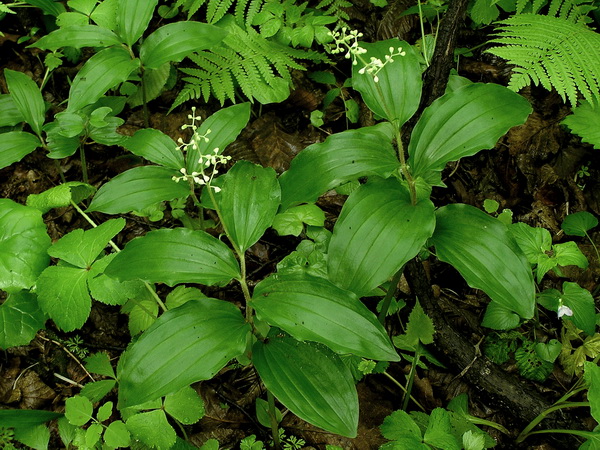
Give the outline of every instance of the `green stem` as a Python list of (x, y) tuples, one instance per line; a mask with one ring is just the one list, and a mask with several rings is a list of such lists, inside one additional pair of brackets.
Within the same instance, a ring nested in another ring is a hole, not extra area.
[(418, 5), (420, 24), (422, 39), (423, 54), (426, 66), (429, 67), (430, 64), (428, 59), (427, 52), (427, 46), (425, 36), (424, 24), (422, 8), (420, 0), (418, 0)]
[(378, 318), (379, 322), (383, 325), (387, 316), (388, 311), (392, 300), (397, 289), (397, 285), (401, 278), (403, 271), (404, 266), (403, 265), (397, 273), (392, 277), (389, 288), (383, 300), (382, 306)]
[(400, 127), (396, 127), (396, 141), (397, 151), (400, 162), (400, 166), (401, 172), (403, 176), (407, 182), (409, 189), (411, 200), (412, 205), (416, 205), (417, 201), (417, 196), (415, 184), (414, 180), (407, 164), (401, 137)]
[[(387, 372), (383, 372), (383, 374), (406, 394), (408, 394), (405, 387)], [(411, 395), (410, 394), (410, 398), (422, 411), (426, 411), (424, 407)]]
[(84, 147), (83, 143), (82, 143), (79, 148), (80, 152), (80, 158), (82, 171), (83, 181), (84, 183), (89, 184), (86, 159)]
[(402, 410), (406, 411), (410, 398), (409, 394), (411, 393), (414, 382), (414, 378), (416, 373), (416, 368), (418, 365), (420, 358), (420, 353), (421, 345), (419, 342), (416, 346), (415, 354), (412, 362), (410, 371), (408, 376), (407, 387), (406, 385), (404, 400), (403, 398)]
[(270, 419), (272, 437), (273, 437), (274, 448), (277, 450), (280, 449), (280, 443), (278, 429), (278, 424), (277, 420), (276, 413), (274, 398), (273, 394), (267, 389), (268, 407), (268, 412)]
[(597, 258), (598, 263), (600, 264), (600, 254), (597, 247), (594, 242), (591, 238), (588, 233), (584, 231), (585, 234), (588, 239), (593, 247), (595, 251)]
[(560, 429), (550, 429), (546, 430), (540, 430), (529, 433), (529, 435), (552, 433), (570, 434), (588, 439), (594, 438), (598, 434), (591, 431), (578, 430)]
[(543, 420), (552, 412), (567, 408), (576, 407), (589, 407), (589, 402), (566, 402), (564, 403), (559, 400), (556, 404), (545, 410), (541, 413), (533, 420), (529, 423), (525, 429), (520, 433), (515, 442), (520, 443), (524, 441), (528, 436), (535, 433), (530, 431), (536, 426)]
[(148, 128), (150, 127), (149, 118), (149, 112), (147, 102), (146, 84), (144, 80), (144, 76), (145, 72), (143, 67), (141, 67), (141, 75), (140, 86), (142, 93), (143, 115), (145, 127)]

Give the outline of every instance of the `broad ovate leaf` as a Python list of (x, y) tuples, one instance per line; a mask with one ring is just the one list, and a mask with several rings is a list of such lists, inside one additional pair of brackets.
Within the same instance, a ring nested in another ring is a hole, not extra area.
[(323, 345), (299, 341), (287, 336), (275, 335), (264, 341), (257, 341), (253, 347), (253, 355), (252, 360), (257, 371), (268, 390), (286, 407), (303, 420), (328, 431), (350, 437), (355, 437), (357, 433), (359, 407), (357, 394), (352, 375), (347, 367), (336, 354)]
[(582, 211), (566, 216), (561, 226), (564, 232), (568, 235), (580, 236), (582, 237), (587, 235), (587, 231), (594, 228), (598, 225), (598, 219), (590, 213), (586, 211)]
[(588, 398), (590, 405), (591, 414), (597, 422), (600, 422), (600, 368), (596, 363), (588, 361), (584, 363), (584, 378), (589, 387), (588, 392)]
[(151, 283), (165, 283), (170, 286), (181, 283), (196, 283), (208, 285), (228, 283), (231, 279), (240, 277), (240, 271), (239, 266), (232, 252), (223, 242), (203, 231), (180, 228), (174, 229), (161, 229), (149, 232), (144, 236), (132, 240), (126, 246), (105, 269), (106, 274), (121, 281), (139, 279)]
[(120, 382), (119, 395), (119, 409), (136, 405), (177, 391), (195, 382), (211, 378), (233, 358), (244, 351), (250, 326), (246, 322), (237, 307), (223, 300), (205, 298), (190, 301), (181, 306), (166, 312), (125, 352), (119, 363), (118, 377)]
[(139, 39), (147, 28), (152, 17), (155, 8), (159, 0), (119, 0), (116, 17), (116, 31), (123, 41), (130, 47)]
[(282, 191), (282, 211), (301, 203), (314, 203), (320, 195), (345, 183), (366, 176), (378, 176), (386, 178), (399, 168), (399, 163), (392, 145), (392, 131), (389, 123), (347, 131), (330, 136), (322, 143), (313, 144), (302, 151), (292, 160), (291, 167), (279, 178)]
[(167, 62), (179, 62), (190, 53), (210, 48), (220, 43), (227, 33), (224, 29), (205, 23), (190, 21), (181, 21), (165, 25), (156, 30), (145, 39), (140, 48), (140, 60), (145, 67), (151, 69), (155, 69)]
[(0, 169), (9, 166), (14, 163), (20, 161), (25, 156), (32, 152), (42, 145), (37, 137), (30, 133), (19, 131), (11, 131), (6, 133), (2, 133), (2, 139), (0, 143)]
[(271, 226), (282, 236), (289, 235), (299, 236), (303, 230), (305, 224), (310, 226), (323, 227), (325, 223), (325, 215), (324, 211), (314, 204), (305, 204), (290, 208), (282, 213), (276, 215)]
[(15, 104), (26, 121), (38, 136), (41, 135), (42, 127), (44, 123), (45, 115), (45, 106), (43, 98), (39, 88), (35, 82), (28, 76), (23, 73), (7, 69), (3, 69), (7, 85), (11, 96)]
[(426, 109), (414, 128), (408, 148), (410, 168), (414, 177), (422, 177), (432, 185), (443, 186), (440, 173), (448, 162), (472, 155), (481, 150), (493, 148), (501, 136), (514, 126), (523, 124), (532, 110), (527, 100), (505, 87), (495, 84), (473, 83), (448, 93), (438, 99)]
[(165, 134), (158, 130), (153, 128), (139, 130), (130, 138), (126, 140), (122, 146), (136, 155), (141, 156), (149, 161), (178, 171), (185, 166), (184, 158), (175, 141)]
[(119, 37), (112, 31), (108, 29), (94, 25), (75, 25), (57, 29), (46, 35), (30, 46), (44, 50), (49, 50), (53, 51), (63, 47), (72, 47), (76, 48), (89, 47), (107, 47), (121, 44)]
[(236, 244), (240, 251), (244, 252), (257, 241), (271, 225), (279, 207), (281, 192), (275, 171), (271, 168), (264, 168), (246, 161), (239, 161), (223, 177), (222, 191), (219, 202), (221, 217), (229, 238)]
[(91, 195), (96, 191), (95, 187), (85, 183), (72, 181), (74, 182), (67, 182), (51, 188), (39, 194), (31, 194), (27, 197), (26, 204), (39, 210), (44, 214), (54, 208), (65, 207), (70, 205), (72, 201), (77, 204)]
[(399, 359), (385, 330), (371, 311), (351, 292), (339, 288), (326, 279), (302, 273), (291, 273), (284, 275), (274, 275), (260, 282), (255, 288), (252, 305), (256, 309), (258, 318), (281, 328), (297, 339), (319, 342), (325, 344), (335, 351), (341, 353), (352, 353), (369, 359), (398, 361)]
[(416, 53), (412, 46), (405, 42), (397, 39), (392, 39), (373, 43), (359, 43), (360, 46), (368, 51), (360, 57), (367, 61), (377, 58), (382, 61), (386, 61), (386, 55), (390, 55), (390, 50), (394, 53), (402, 53), (402, 55), (393, 56), (391, 61), (385, 63), (384, 67), (375, 75), (363, 70), (364, 64), (359, 59), (358, 64), (353, 66), (352, 82), (355, 89), (360, 92), (367, 106), (375, 113), (393, 123), (399, 129), (416, 111), (420, 103), (422, 86), (421, 67)]
[(47, 250), (51, 242), (46, 232), (46, 227), (43, 220), (41, 212), (34, 208), (21, 205), (9, 199), (0, 199), (0, 289), (13, 293), (29, 289), (34, 285), (39, 274), (48, 266), (49, 260)]
[(7, 127), (14, 126), (20, 123), (26, 121), (10, 94), (0, 94), (0, 127)]
[(16, 346), (27, 345), (35, 336), (38, 330), (44, 327), (46, 317), (39, 307), (37, 299), (35, 295), (25, 292), (20, 292), (13, 294), (9, 294), (8, 298), (0, 306), (0, 348), (5, 349)]
[(576, 283), (566, 281), (563, 285), (563, 294), (560, 298), (561, 304), (571, 309), (573, 314), (572, 317), (564, 316), (565, 319), (570, 319), (580, 329), (590, 336), (593, 336), (596, 330), (596, 316), (594, 299), (590, 291), (581, 287)]
[(328, 271), (330, 280), (339, 286), (363, 297), (388, 279), (417, 254), (433, 232), (435, 224), (434, 205), (427, 197), (413, 205), (407, 188), (394, 177), (386, 180), (378, 179), (370, 180), (349, 196), (335, 225), (328, 252)]
[(154, 166), (141, 166), (126, 171), (118, 175), (102, 186), (95, 195), (87, 211), (98, 211), (110, 214), (116, 214), (142, 210), (163, 201), (169, 201), (179, 198), (185, 198), (189, 193), (189, 186), (186, 182), (178, 183), (172, 177), (182, 175), (177, 171), (168, 167)]
[(510, 234), (506, 226), (477, 208), (462, 204), (452, 204), (441, 208), (436, 212), (437, 220), (435, 232), (431, 238), (439, 259), (452, 265), (458, 270), (471, 287), (482, 290), (495, 302), (525, 319), (533, 317), (535, 306), (535, 286), (529, 262)]

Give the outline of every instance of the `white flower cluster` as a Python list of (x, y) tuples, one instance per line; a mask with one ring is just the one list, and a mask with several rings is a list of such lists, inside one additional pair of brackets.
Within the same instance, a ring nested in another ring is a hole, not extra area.
[(338, 31), (329, 32), (329, 35), (333, 38), (335, 47), (334, 47), (329, 50), (331, 54), (337, 54), (346, 51), (345, 58), (348, 59), (352, 59), (352, 64), (356, 66), (358, 56), (367, 52), (368, 51), (358, 45), (358, 38), (362, 38), (363, 33), (353, 30), (348, 31), (347, 27), (343, 27)]
[(367, 73), (372, 75), (375, 83), (379, 82), (378, 74), (385, 66), (386, 64), (395, 62), (394, 61), (393, 57), (398, 56), (405, 56), (406, 54), (402, 49), (402, 47), (398, 47), (396, 52), (393, 47), (389, 47), (389, 54), (385, 56), (385, 61), (382, 61), (381, 59), (373, 57), (370, 58), (370, 62), (364, 67), (359, 70), (360, 75), (361, 74)]

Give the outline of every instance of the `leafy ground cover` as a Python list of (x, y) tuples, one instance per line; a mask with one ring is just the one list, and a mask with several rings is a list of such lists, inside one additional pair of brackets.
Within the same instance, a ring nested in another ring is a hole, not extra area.
[[(563, 76), (539, 67), (500, 46), (486, 53), (539, 7), (481, 2), (419, 5), (324, 2), (309, 7), (288, 2), (260, 3), (260, 13), (240, 1), (233, 8), (183, 1), (147, 6), (135, 1), (105, 2), (68, 1), (57, 26), (51, 8), (15, 8), (1, 20), (2, 120), (0, 185), (1, 287), (0, 443), (6, 446), (104, 448), (260, 448), (279, 445), (284, 448), (595, 448), (598, 444), (599, 390), (597, 315), (599, 267), (597, 217), (600, 213), (597, 100), (599, 75), (593, 63), (584, 66), (562, 40)], [(571, 19), (578, 25), (557, 22), (553, 32), (576, 33), (581, 42), (596, 43), (594, 3), (553, 10), (556, 1), (530, 24)], [(492, 20), (509, 18), (492, 45)], [(16, 411), (37, 410), (31, 418)], [(175, 348), (184, 349), (167, 365)]]

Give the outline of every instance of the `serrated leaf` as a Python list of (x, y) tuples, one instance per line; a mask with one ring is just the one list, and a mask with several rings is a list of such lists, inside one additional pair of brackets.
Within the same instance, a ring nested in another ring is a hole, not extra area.
[(176, 438), (176, 434), (174, 429), (168, 422), (164, 411), (160, 409), (136, 414), (127, 419), (126, 423), (126, 427), (134, 436), (147, 445), (159, 448), (170, 449), (175, 444)]
[(190, 425), (199, 421), (205, 415), (204, 403), (202, 399), (194, 389), (188, 386), (175, 393), (166, 396), (164, 402), (164, 409), (166, 413), (173, 417), (182, 424), (186, 425)]
[(42, 37), (29, 47), (33, 47), (41, 49), (54, 51), (63, 47), (72, 47), (76, 48), (89, 47), (107, 47), (115, 45), (122, 45), (118, 36), (110, 30), (99, 26), (86, 24), (87, 25), (74, 25), (57, 29)]
[(126, 246), (114, 259), (104, 271), (107, 275), (122, 281), (135, 279), (139, 279), (151, 283), (162, 282), (172, 286), (181, 283), (197, 283), (209, 285), (224, 283), (228, 283), (231, 279), (240, 277), (239, 265), (232, 252), (224, 243), (203, 231), (181, 228), (150, 231), (144, 236), (132, 240)]
[(272, 226), (281, 236), (288, 235), (298, 236), (304, 230), (304, 224), (315, 226), (324, 226), (325, 220), (325, 213), (316, 204), (307, 204), (293, 207), (280, 214), (276, 215), (273, 220)]
[(34, 81), (28, 76), (23, 73), (7, 69), (4, 69), (4, 73), (9, 92), (13, 101), (26, 121), (37, 135), (41, 135), (42, 129), (45, 118), (45, 104), (40, 89)]
[(461, 450), (461, 447), (459, 443), (452, 433), (452, 429), (450, 421), (450, 416), (449, 412), (442, 408), (435, 408), (430, 415), (428, 425), (424, 435), (424, 442), (432, 446), (446, 450)]
[(50, 239), (46, 232), (46, 228), (40, 212), (36, 209), (21, 205), (9, 199), (0, 199), (0, 289), (12, 293), (31, 288), (35, 283), (38, 276), (49, 263), (47, 249), (50, 245)]
[(38, 425), (62, 417), (64, 414), (55, 412), (43, 410), (11, 409), (6, 409), (4, 410), (0, 410), (0, 421), (3, 427), (14, 428), (23, 428)]
[(334, 285), (326, 279), (302, 273), (291, 273), (284, 275), (275, 275), (264, 280), (255, 287), (252, 305), (256, 310), (259, 319), (264, 320), (283, 329), (297, 339), (319, 342), (340, 353), (351, 353), (371, 359), (398, 361), (398, 357), (385, 330), (377, 320), (374, 314), (367, 309), (353, 293), (344, 290)]
[(314, 144), (301, 151), (292, 161), (290, 169), (282, 174), (279, 180), (282, 191), (282, 211), (300, 203), (314, 203), (320, 195), (347, 182), (352, 181), (364, 176), (376, 176), (387, 177), (400, 167), (392, 145), (392, 130), (388, 122), (371, 127), (364, 127), (357, 130), (351, 130), (329, 136), (323, 143)]
[(221, 300), (206, 298), (195, 301), (191, 301), (179, 307), (166, 312), (127, 350), (119, 364), (119, 408), (136, 405), (176, 391), (197, 381), (211, 378), (234, 357), (243, 352), (246, 346), (247, 333), (251, 330), (236, 306)]
[(335, 225), (328, 252), (328, 271), (330, 280), (341, 287), (355, 293), (360, 297), (366, 295), (391, 277), (409, 260), (416, 256), (425, 242), (432, 234), (435, 226), (434, 205), (428, 198), (418, 201), (416, 205), (412, 205), (409, 192), (395, 177), (386, 180), (372, 179), (349, 196)]
[(161, 27), (145, 38), (140, 48), (140, 59), (145, 67), (151, 69), (155, 69), (168, 62), (179, 62), (190, 53), (199, 51), (210, 48), (220, 43), (227, 34), (227, 30), (205, 23), (189, 21), (182, 21), (168, 24)]
[(485, 449), (485, 436), (481, 433), (475, 433), (469, 429), (463, 434), (462, 439), (462, 445), (465, 450), (481, 450)]
[(180, 175), (180, 173), (170, 168), (157, 166), (143, 166), (131, 169), (118, 175), (102, 186), (95, 195), (87, 211), (98, 211), (110, 214), (116, 214), (137, 211), (164, 201), (171, 201), (178, 198), (186, 198), (189, 194), (189, 187), (187, 183), (176, 183), (171, 177)]
[(145, 289), (144, 283), (138, 280), (125, 281), (121, 282), (104, 274), (104, 270), (117, 254), (115, 252), (100, 259), (92, 264), (87, 281), (91, 296), (95, 299), (109, 305), (123, 305), (127, 300), (139, 297)]
[(417, 439), (421, 443), (422, 433), (418, 426), (408, 413), (402, 410), (398, 410), (387, 416), (380, 426), (381, 433), (386, 439), (393, 440), (399, 440), (405, 437), (411, 437)]
[(111, 219), (94, 228), (85, 231), (81, 229), (77, 229), (64, 236), (52, 245), (48, 250), (48, 254), (53, 257), (61, 259), (77, 267), (88, 269), (106, 246), (110, 240), (122, 230), (125, 225), (125, 219), (119, 218), (117, 219)]
[(587, 235), (587, 231), (594, 228), (598, 225), (598, 219), (590, 213), (586, 211), (582, 211), (566, 216), (561, 226), (565, 234), (583, 237)]
[(393, 48), (395, 54), (400, 46), (405, 56), (393, 56), (393, 62), (387, 62), (383, 68), (377, 73), (378, 81), (375, 82), (373, 74), (360, 72), (364, 65), (360, 63), (353, 66), (352, 80), (354, 89), (360, 92), (367, 106), (375, 113), (393, 123), (399, 129), (416, 111), (420, 103), (422, 86), (421, 69), (418, 58), (412, 46), (405, 42), (397, 39), (391, 39), (370, 44), (361, 42), (359, 47), (364, 48), (368, 51), (361, 57), (368, 61), (372, 58), (377, 58), (383, 61), (387, 60), (385, 56), (390, 54), (389, 48)]
[(115, 387), (117, 382), (114, 380), (101, 380), (99, 381), (93, 382), (85, 384), (83, 388), (81, 389), (80, 394), (88, 398), (92, 402), (98, 402), (103, 398)]
[(123, 41), (130, 47), (140, 38), (148, 26), (153, 14), (155, 8), (159, 0), (121, 0), (118, 4), (116, 19), (116, 24), (117, 32)]
[(420, 343), (427, 345), (433, 343), (433, 336), (435, 332), (434, 326), (432, 321), (425, 313), (417, 299), (417, 301), (409, 316), (408, 322), (406, 326), (406, 334), (407, 338), (412, 345), (416, 347)]
[(27, 345), (44, 326), (46, 318), (39, 306), (35, 295), (25, 292), (18, 292), (20, 293), (9, 294), (5, 301), (0, 306), (0, 348), (5, 349), (16, 346)]
[(266, 387), (285, 406), (299, 417), (314, 425), (334, 433), (349, 437), (355, 437), (357, 432), (358, 418), (358, 398), (351, 373), (338, 356), (326, 347), (306, 342), (301, 342), (289, 337), (274, 336), (263, 342), (257, 341), (253, 347), (253, 363)]
[(473, 83), (446, 94), (435, 101), (426, 109), (414, 128), (408, 148), (410, 166), (413, 177), (422, 177), (431, 185), (442, 186), (440, 173), (448, 162), (472, 155), (483, 149), (489, 149), (495, 146), (498, 139), (514, 126), (524, 123), (532, 109), (527, 100), (504, 86), (493, 84)]
[(83, 426), (92, 418), (93, 406), (89, 399), (80, 395), (75, 395), (75, 396), (67, 398), (65, 402), (65, 416), (72, 425)]
[(151, 298), (150, 295), (145, 293), (144, 296), (128, 301), (122, 308), (122, 312), (127, 313), (129, 317), (128, 326), (131, 335), (135, 336), (149, 328), (156, 320), (158, 316), (158, 305), (155, 299)]
[(597, 104), (593, 105), (588, 102), (582, 102), (579, 106), (573, 109), (573, 114), (565, 118), (561, 123), (567, 126), (571, 131), (573, 133), (581, 137), (583, 142), (586, 142), (590, 144), (596, 149), (600, 149), (600, 130), (597, 125), (600, 120), (600, 108)]
[(191, 300), (196, 300), (208, 297), (197, 288), (179, 285), (168, 294), (166, 298), (165, 303), (168, 309), (172, 309), (182, 305)]
[(29, 448), (44, 450), (47, 449), (50, 437), (50, 432), (47, 426), (43, 425), (37, 425), (37, 426), (22, 428), (16, 428), (14, 431), (14, 439), (23, 444)]
[(229, 238), (234, 242), (242, 253), (257, 242), (271, 224), (279, 206), (281, 193), (275, 171), (271, 168), (264, 168), (246, 161), (238, 161), (223, 177), (223, 184), (219, 202), (221, 217)]
[(85, 358), (85, 364), (86, 368), (89, 372), (98, 374), (110, 377), (115, 379), (115, 373), (109, 358), (108, 354), (102, 352), (98, 352)]
[(529, 263), (525, 256), (509, 234), (506, 226), (475, 207), (461, 204), (450, 204), (436, 211), (437, 221), (436, 228), (431, 240), (436, 249), (437, 258), (453, 265), (461, 274), (471, 287), (483, 290), (492, 300), (505, 309), (513, 312), (526, 319), (533, 317), (535, 306), (535, 287)]
[(111, 415), (113, 410), (113, 403), (112, 401), (108, 401), (98, 408), (96, 415), (96, 417), (99, 422), (103, 422), (108, 419)]
[(109, 424), (105, 431), (103, 436), (105, 444), (115, 448), (124, 447), (126, 448), (130, 446), (130, 434), (125, 424), (122, 421), (118, 420)]
[(96, 188), (88, 184), (80, 182), (67, 182), (51, 188), (39, 194), (30, 194), (27, 198), (27, 206), (33, 207), (39, 210), (44, 214), (54, 208), (65, 207), (70, 205), (72, 200), (76, 204), (87, 198), (95, 192)]
[(42, 145), (37, 137), (30, 133), (19, 131), (11, 131), (6, 133), (1, 134), (2, 138), (0, 145), (0, 169), (7, 167), (14, 163), (20, 161), (25, 156), (32, 152)]

